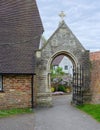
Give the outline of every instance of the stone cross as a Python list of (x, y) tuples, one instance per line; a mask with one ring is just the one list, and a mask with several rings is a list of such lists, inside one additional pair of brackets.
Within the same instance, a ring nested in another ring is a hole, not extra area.
[(62, 21), (63, 21), (63, 20), (66, 15), (65, 16), (64, 11), (61, 11), (59, 15), (60, 16)]

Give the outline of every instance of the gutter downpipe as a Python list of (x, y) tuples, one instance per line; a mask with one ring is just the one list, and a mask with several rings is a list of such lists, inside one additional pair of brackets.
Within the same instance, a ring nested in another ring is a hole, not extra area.
[(33, 93), (34, 88), (33, 90), (34, 85), (33, 80), (34, 80), (34, 76), (32, 74), (31, 85), (31, 107), (33, 111), (34, 105), (34, 91)]

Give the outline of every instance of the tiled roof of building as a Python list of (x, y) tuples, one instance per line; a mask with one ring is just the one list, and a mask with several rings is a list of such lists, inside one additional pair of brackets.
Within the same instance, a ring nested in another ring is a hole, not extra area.
[(61, 56), (58, 56), (53, 60), (52, 65), (58, 66), (64, 57), (64, 55), (59, 55)]
[[(19, 0), (21, 1), (15, 0), (0, 0), (0, 44), (3, 43), (10, 43), (25, 42), (32, 39), (34, 37), (39, 35), (43, 29), (42, 26), (41, 20), (39, 14), (35, 0)], [(31, 36), (32, 34), (33, 36), (32, 38)]]
[(36, 2), (35, 0), (0, 0), (0, 73), (34, 73), (35, 59), (35, 50), (39, 48), (39, 44), (41, 35), (43, 31), (43, 28), (39, 13)]

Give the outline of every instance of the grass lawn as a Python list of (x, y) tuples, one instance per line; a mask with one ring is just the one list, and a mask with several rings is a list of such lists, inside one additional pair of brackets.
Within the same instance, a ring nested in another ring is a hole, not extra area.
[(99, 122), (100, 122), (100, 104), (86, 104), (82, 106), (78, 106), (76, 107), (83, 111), (90, 115)]
[(30, 108), (26, 108), (24, 109), (16, 109), (4, 110), (0, 110), (0, 118), (3, 117), (8, 117), (12, 115), (24, 114), (28, 113), (32, 113), (32, 110)]

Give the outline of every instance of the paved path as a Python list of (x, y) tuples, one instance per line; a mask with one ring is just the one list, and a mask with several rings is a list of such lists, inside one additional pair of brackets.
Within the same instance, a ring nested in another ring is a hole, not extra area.
[(0, 130), (34, 130), (34, 114), (27, 114), (23, 115), (13, 116), (6, 118), (1, 118), (0, 121)]
[(34, 130), (100, 130), (100, 123), (97, 122), (89, 116), (83, 112), (82, 112), (78, 110), (72, 106), (70, 104), (70, 96), (66, 95), (68, 96), (60, 96), (56, 97), (55, 95), (54, 100), (54, 106), (52, 108), (48, 108), (44, 109), (44, 108), (37, 110), (36, 109), (35, 120), (35, 126)]
[(0, 121), (0, 130), (100, 130), (100, 123), (97, 122), (89, 116), (82, 112), (76, 109), (72, 106), (70, 104), (70, 96), (55, 96), (54, 99), (54, 106), (51, 108), (44, 108), (36, 110), (35, 109), (35, 114), (28, 114), (15, 116), (7, 118), (1, 118)]

